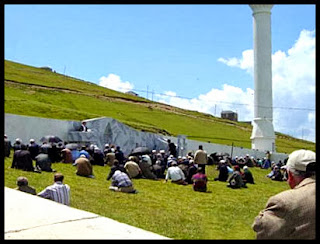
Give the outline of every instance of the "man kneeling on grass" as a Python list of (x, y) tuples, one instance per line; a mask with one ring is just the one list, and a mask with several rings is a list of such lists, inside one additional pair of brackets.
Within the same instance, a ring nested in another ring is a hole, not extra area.
[(75, 163), (73, 165), (77, 167), (76, 175), (77, 173), (77, 175), (91, 178), (95, 178), (93, 174), (93, 169), (91, 164), (89, 160), (89, 159), (86, 158), (86, 155), (82, 154), (78, 159), (76, 159)]
[(129, 177), (126, 173), (119, 171), (121, 170), (116, 170), (113, 175), (112, 178), (112, 182), (110, 188), (109, 186), (109, 190), (117, 191), (121, 192), (130, 193), (137, 193), (137, 192), (133, 187), (132, 181), (131, 181)]

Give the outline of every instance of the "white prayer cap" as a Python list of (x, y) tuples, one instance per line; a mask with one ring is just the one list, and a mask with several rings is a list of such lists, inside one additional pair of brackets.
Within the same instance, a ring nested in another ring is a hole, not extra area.
[(311, 163), (316, 162), (316, 156), (315, 152), (309, 150), (301, 149), (302, 150), (297, 150), (291, 153), (287, 162), (286, 166), (289, 168), (300, 171), (306, 171), (307, 166)]

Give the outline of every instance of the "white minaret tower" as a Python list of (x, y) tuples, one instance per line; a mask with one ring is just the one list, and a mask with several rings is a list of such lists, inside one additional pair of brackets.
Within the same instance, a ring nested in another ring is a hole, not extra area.
[(252, 149), (257, 149), (263, 151), (275, 152), (275, 136), (273, 124), (272, 93), (272, 64), (271, 55), (272, 51), (271, 46), (271, 9), (274, 5), (255, 4), (250, 6), (253, 12), (253, 25), (254, 47), (254, 118), (252, 122), (253, 127), (252, 134), (250, 138), (252, 141)]

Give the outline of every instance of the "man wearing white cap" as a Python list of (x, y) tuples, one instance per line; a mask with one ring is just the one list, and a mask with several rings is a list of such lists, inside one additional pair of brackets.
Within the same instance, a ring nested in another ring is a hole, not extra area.
[(8, 138), (6, 134), (4, 134), (4, 151), (5, 157), (9, 157), (10, 155), (10, 151), (12, 147), (11, 144), (11, 142)]
[(291, 189), (280, 193), (274, 196), (269, 199), (264, 210), (260, 211), (259, 215), (256, 217), (252, 227), (257, 234), (257, 239), (315, 239), (315, 235), (316, 231), (315, 226), (315, 220), (316, 216), (315, 209), (316, 202), (315, 197), (315, 187), (316, 183), (315, 176), (315, 167), (316, 159), (315, 152), (308, 150), (298, 150), (291, 153), (287, 162), (286, 167), (288, 174), (288, 183)]

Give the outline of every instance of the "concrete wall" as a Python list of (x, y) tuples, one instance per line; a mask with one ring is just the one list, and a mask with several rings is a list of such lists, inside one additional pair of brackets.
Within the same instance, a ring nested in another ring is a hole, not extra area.
[[(118, 145), (122, 148), (123, 152), (127, 155), (135, 148), (139, 146), (146, 146), (151, 149), (159, 150), (163, 149), (167, 150), (167, 139), (171, 139), (178, 147), (178, 151), (180, 155), (184, 155), (189, 151), (195, 152), (200, 144), (203, 145), (204, 150), (209, 154), (216, 152), (221, 153), (227, 153), (233, 156), (244, 156), (247, 154), (256, 158), (263, 158), (266, 152), (246, 148), (203, 142), (188, 139), (184, 136), (173, 137), (139, 131), (123, 124), (114, 119), (105, 117), (86, 120), (87, 126), (92, 132), (83, 132), (77, 131), (81, 124), (80, 121), (74, 121), (51, 119), (10, 114), (5, 114), (5, 133), (12, 142), (17, 138), (21, 138), (23, 143), (28, 143), (31, 138), (35, 139), (38, 144), (41, 138), (46, 135), (55, 135), (66, 141), (82, 142), (87, 143), (95, 143), (99, 148), (103, 149), (106, 143)], [(275, 161), (284, 160), (288, 154), (278, 153), (273, 153), (270, 159)]]
[(141, 146), (145, 146), (151, 149), (155, 149), (157, 150), (164, 149), (167, 145), (166, 141), (162, 140), (159, 135), (145, 132), (141, 132), (123, 124), (112, 118), (103, 117), (101, 118), (97, 118), (86, 120), (87, 126), (90, 132), (69, 131), (69, 141), (89, 141), (95, 144), (100, 148), (104, 148), (105, 143), (119, 145), (125, 154), (129, 154), (134, 148)]
[(13, 144), (16, 138), (20, 138), (24, 144), (27, 144), (31, 138), (35, 139), (37, 144), (43, 136), (48, 135), (55, 135), (59, 137), (63, 140), (67, 140), (68, 131), (73, 129), (73, 121), (62, 120), (54, 119), (49, 119), (36, 117), (26, 116), (5, 113), (5, 122), (4, 131)]
[(35, 139), (38, 144), (41, 138), (46, 135), (56, 135), (64, 141), (73, 142), (82, 142), (88, 144), (95, 143), (99, 148), (103, 149), (105, 144), (108, 143), (118, 145), (121, 147), (125, 154), (129, 154), (131, 150), (139, 146), (146, 146), (151, 149), (157, 149), (155, 150), (165, 149), (167, 143), (156, 134), (138, 131), (123, 124), (114, 119), (105, 117), (86, 120), (87, 126), (91, 131), (89, 132), (82, 132), (78, 131), (81, 125), (81, 121), (74, 121), (51, 119), (11, 114), (5, 113), (5, 133), (13, 144), (16, 138), (20, 138), (24, 144), (28, 144), (31, 138)]

